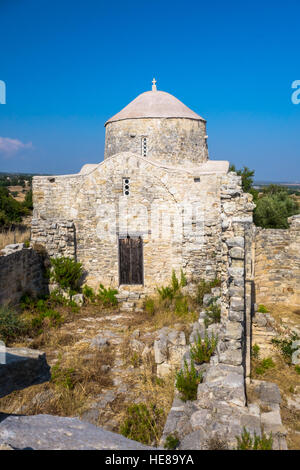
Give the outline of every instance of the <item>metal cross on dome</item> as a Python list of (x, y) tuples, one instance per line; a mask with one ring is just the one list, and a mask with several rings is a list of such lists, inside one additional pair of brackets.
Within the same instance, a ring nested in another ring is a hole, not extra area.
[(157, 81), (156, 82), (155, 78), (153, 78), (152, 83), (152, 91), (156, 91), (157, 89), (156, 85)]

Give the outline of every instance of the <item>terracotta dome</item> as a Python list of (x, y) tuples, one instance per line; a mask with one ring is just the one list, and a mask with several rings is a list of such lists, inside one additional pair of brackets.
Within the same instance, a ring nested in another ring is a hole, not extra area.
[(108, 120), (105, 125), (111, 122), (128, 119), (151, 118), (184, 118), (205, 121), (203, 118), (190, 109), (174, 96), (166, 92), (154, 90), (142, 93), (118, 113)]

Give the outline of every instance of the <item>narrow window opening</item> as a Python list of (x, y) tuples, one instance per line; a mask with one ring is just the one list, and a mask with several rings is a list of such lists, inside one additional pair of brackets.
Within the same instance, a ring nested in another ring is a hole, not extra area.
[(123, 195), (128, 196), (130, 195), (130, 178), (125, 177), (124, 179), (123, 177)]
[(142, 156), (145, 157), (146, 157), (147, 153), (147, 139), (148, 138), (144, 137), (142, 139)]

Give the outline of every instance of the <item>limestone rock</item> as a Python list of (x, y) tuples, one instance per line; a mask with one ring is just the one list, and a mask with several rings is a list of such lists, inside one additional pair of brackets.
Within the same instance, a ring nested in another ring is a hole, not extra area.
[(7, 417), (0, 422), (0, 442), (3, 441), (8, 445), (16, 449), (51, 450), (111, 450), (109, 449), (134, 450), (150, 449), (152, 448), (128, 439), (120, 435), (105, 430), (101, 428), (75, 418), (69, 418), (46, 415), (24, 416), (14, 416), (12, 415)]

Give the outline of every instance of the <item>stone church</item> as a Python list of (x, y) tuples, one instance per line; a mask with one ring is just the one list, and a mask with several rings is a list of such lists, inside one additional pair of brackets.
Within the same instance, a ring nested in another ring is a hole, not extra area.
[[(229, 162), (209, 160), (205, 119), (169, 93), (157, 90), (154, 79), (152, 89), (141, 94), (104, 124), (106, 130), (104, 160), (98, 164), (85, 164), (78, 174), (51, 176), (38, 176), (33, 178), (33, 192), (34, 210), (32, 224), (32, 243), (44, 246), (50, 256), (64, 256), (73, 257), (82, 263), (86, 274), (85, 282), (94, 287), (102, 284), (146, 293), (168, 283), (173, 269), (178, 273), (183, 269), (189, 279), (212, 279), (226, 271), (228, 267), (244, 270), (244, 252), (238, 252), (230, 259), (228, 251), (238, 243), (226, 243), (233, 237), (244, 238), (245, 226), (251, 226), (253, 206), (251, 196), (242, 192), (240, 178), (234, 173), (228, 173)], [(242, 240), (239, 248), (245, 248)]]

